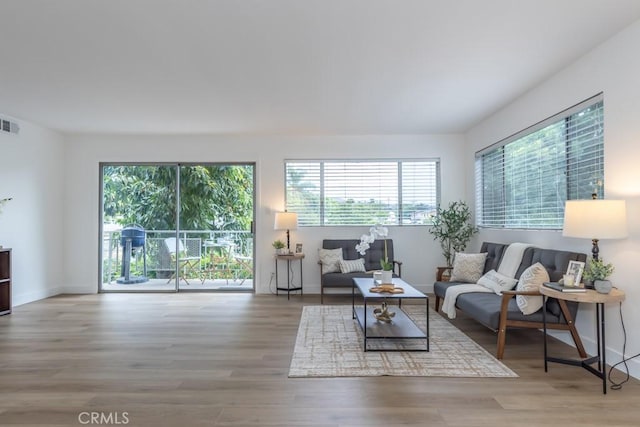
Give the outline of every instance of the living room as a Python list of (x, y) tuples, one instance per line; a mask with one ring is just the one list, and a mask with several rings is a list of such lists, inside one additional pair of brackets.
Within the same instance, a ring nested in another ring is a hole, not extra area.
[[(604, 99), (605, 135), (604, 144), (605, 198), (626, 200), (629, 232), (626, 239), (600, 241), (601, 256), (616, 266), (613, 282), (627, 294), (622, 307), (626, 329), (626, 357), (640, 352), (640, 336), (633, 326), (640, 324), (640, 313), (633, 309), (640, 296), (634, 284), (636, 259), (640, 252), (637, 219), (640, 204), (636, 155), (640, 154), (637, 141), (640, 136), (640, 89), (637, 84), (640, 60), (635, 53), (640, 45), (640, 9), (637, 2), (590, 1), (591, 14), (572, 30), (588, 28), (595, 32), (607, 17), (615, 23), (592, 38), (590, 46), (576, 46), (566, 52), (560, 49), (547, 58), (551, 65), (515, 82), (522, 70), (501, 75), (498, 63), (493, 80), (473, 82), (479, 91), (452, 99), (434, 94), (440, 101), (464, 105), (497, 89), (500, 80), (514, 79), (511, 95), (484, 107), (485, 114), (460, 131), (447, 131), (447, 125), (428, 132), (386, 132), (383, 126), (367, 129), (355, 122), (341, 132), (324, 131), (318, 124), (294, 123), (290, 126), (265, 126), (270, 116), (252, 124), (228, 121), (215, 132), (206, 132), (197, 126), (190, 105), (179, 128), (160, 131), (183, 107), (179, 102), (156, 117), (163, 125), (149, 131), (134, 127), (138, 118), (143, 124), (154, 120), (153, 112), (128, 111), (127, 102), (138, 105), (136, 92), (100, 103), (92, 90), (81, 87), (88, 105), (76, 105), (74, 118), (65, 117), (52, 105), (59, 99), (60, 109), (69, 101), (53, 89), (57, 86), (74, 91), (73, 76), (44, 85), (37, 75), (54, 73), (65, 59), (55, 55), (31, 57), (29, 51), (36, 43), (26, 36), (34, 23), (17, 32), (18, 23), (0, 29), (1, 39), (17, 41), (16, 60), (4, 78), (0, 117), (19, 123), (19, 134), (0, 132), (0, 198), (11, 197), (0, 217), (0, 244), (13, 250), (13, 305), (17, 308), (59, 294), (97, 294), (99, 266), (98, 262), (100, 199), (99, 163), (104, 162), (214, 162), (252, 162), (256, 164), (256, 226), (255, 295), (269, 294), (273, 262), (272, 241), (284, 234), (273, 229), (274, 215), (285, 208), (284, 163), (286, 159), (439, 158), (441, 166), (440, 191), (442, 204), (461, 199), (475, 206), (474, 153), (602, 91)], [(430, 293), (436, 268), (443, 263), (438, 245), (425, 227), (391, 227), (397, 258), (403, 261), (403, 279)], [(473, 239), (467, 250), (478, 251), (482, 242), (525, 242), (543, 247), (590, 253), (591, 240), (562, 237), (561, 231), (482, 229)], [(305, 298), (319, 293), (319, 270), (315, 254), (325, 238), (358, 238), (368, 227), (300, 227), (292, 232), (292, 241), (303, 243), (306, 256), (304, 267)], [(621, 361), (625, 339), (618, 315), (609, 314), (607, 331), (608, 361)], [(81, 124), (86, 112), (88, 124), (101, 111), (123, 110), (123, 115), (104, 119), (113, 131), (96, 130), (80, 126), (65, 131), (42, 123)], [(587, 346), (594, 343), (593, 312), (587, 308), (576, 318), (577, 326)], [(537, 45), (542, 34), (530, 32), (527, 47), (511, 47), (520, 52)], [(640, 379), (640, 367), (636, 358), (628, 363), (631, 376)], [(504, 21), (524, 24), (509, 7)], [(557, 44), (581, 39), (581, 34), (567, 33)], [(490, 7), (495, 14), (509, 2), (497, 2)], [(91, 59), (94, 45), (77, 53)], [(584, 3), (579, 1), (567, 1), (563, 11)], [(461, 67), (474, 68), (472, 60), (456, 62)], [(127, 82), (126, 71), (119, 68), (114, 73)], [(13, 5), (23, 23), (25, 10)], [(129, 116), (129, 121), (119, 128), (120, 118)], [(21, 84), (15, 79), (20, 72), (26, 76)], [(557, 2), (544, 2), (551, 11)], [(48, 111), (36, 104), (39, 96)], [(338, 98), (336, 104), (349, 103), (348, 99)], [(190, 96), (197, 98), (201, 92), (193, 91)], [(41, 21), (47, 18), (32, 11)]]

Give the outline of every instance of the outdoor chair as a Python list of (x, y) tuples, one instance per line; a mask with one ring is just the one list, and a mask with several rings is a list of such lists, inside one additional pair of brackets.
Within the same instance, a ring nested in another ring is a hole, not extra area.
[[(167, 249), (171, 257), (171, 261), (175, 266), (176, 260), (176, 248), (178, 251), (178, 258), (177, 256), (178, 266), (177, 271), (180, 280), (184, 280), (186, 284), (190, 284), (187, 278), (190, 277), (200, 277), (200, 265), (201, 261), (200, 246), (200, 239), (186, 239), (184, 244), (182, 240), (178, 240), (176, 245), (176, 237), (171, 237), (164, 240)], [(176, 278), (176, 272), (174, 271), (167, 283)], [(193, 244), (190, 244), (189, 240), (194, 240)], [(185, 249), (185, 243), (187, 247)]]

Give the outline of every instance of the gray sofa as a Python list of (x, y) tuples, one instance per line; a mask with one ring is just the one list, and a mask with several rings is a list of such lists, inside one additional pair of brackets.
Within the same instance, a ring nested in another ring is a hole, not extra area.
[[(493, 293), (467, 293), (459, 295), (456, 301), (456, 308), (470, 317), (491, 329), (498, 332), (497, 353), (497, 358), (502, 360), (506, 341), (506, 331), (508, 327), (530, 328), (543, 329), (543, 317), (542, 310), (546, 310), (547, 329), (569, 330), (581, 357), (587, 356), (574, 324), (574, 320), (578, 309), (578, 303), (561, 301), (549, 297), (545, 306), (535, 313), (528, 315), (524, 315), (517, 306), (515, 295), (519, 294), (528, 295), (542, 295), (537, 292), (518, 292), (514, 290), (505, 292), (501, 296)], [(551, 281), (558, 281), (566, 271), (570, 260), (586, 262), (586, 255), (581, 253), (529, 247), (524, 252), (521, 263), (516, 274), (517, 279), (530, 266), (538, 262), (544, 266), (549, 274)], [(487, 256), (483, 274), (498, 267), (504, 254), (507, 244), (484, 242), (481, 246), (480, 252), (486, 252)], [(444, 299), (447, 288), (461, 284), (457, 282), (436, 281), (434, 287), (436, 312), (440, 307), (440, 302)]]
[[(375, 240), (366, 252), (364, 256), (359, 254), (355, 249), (356, 245), (360, 243), (360, 239), (324, 239), (322, 246), (323, 249), (333, 249), (342, 248), (343, 260), (354, 260), (360, 258), (364, 258), (366, 272), (342, 273), (339, 272), (323, 273), (320, 267), (321, 301), (322, 305), (326, 288), (333, 288), (352, 289), (353, 285), (352, 279), (359, 277), (372, 277), (372, 271), (381, 269), (380, 261), (384, 256), (384, 240)], [(388, 261), (394, 264), (394, 277), (400, 277), (402, 262), (398, 261), (394, 259), (393, 241), (390, 239), (386, 239)]]

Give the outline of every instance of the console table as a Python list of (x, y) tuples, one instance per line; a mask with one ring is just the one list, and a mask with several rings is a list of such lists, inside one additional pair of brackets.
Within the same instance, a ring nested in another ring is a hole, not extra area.
[[(599, 293), (594, 290), (587, 290), (584, 292), (561, 292), (541, 285), (540, 292), (544, 297), (544, 304), (549, 297), (556, 298), (560, 304), (564, 304), (564, 301), (575, 301), (575, 302), (596, 304), (596, 322), (597, 348), (597, 355), (582, 360), (566, 359), (548, 356), (547, 349), (547, 333), (546, 310), (543, 310), (544, 354), (544, 367), (546, 373), (548, 370), (547, 362), (552, 362), (580, 366), (602, 379), (602, 386), (604, 395), (607, 391), (605, 329), (605, 304), (609, 303), (622, 302), (625, 298), (625, 292), (615, 288), (608, 294), (603, 294)], [(597, 369), (591, 365), (597, 364)]]
[[(276, 291), (277, 296), (279, 291), (283, 291), (287, 292), (287, 299), (290, 299), (290, 293), (296, 291), (300, 291), (301, 295), (303, 294), (303, 278), (302, 261), (304, 258), (304, 254), (290, 254), (286, 255), (275, 255), (275, 269)], [(279, 284), (279, 280), (278, 267), (279, 261), (285, 261), (287, 269), (287, 287), (281, 287)], [(298, 261), (300, 270), (300, 282), (299, 286), (294, 286), (292, 282), (292, 267), (291, 265), (293, 261)]]

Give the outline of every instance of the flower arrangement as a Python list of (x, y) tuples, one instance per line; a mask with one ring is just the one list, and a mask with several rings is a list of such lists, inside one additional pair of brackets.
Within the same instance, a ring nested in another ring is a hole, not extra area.
[(276, 241), (272, 242), (272, 246), (277, 250), (285, 248), (285, 244), (283, 241), (279, 240), (274, 240)]
[(388, 258), (387, 245), (386, 239), (388, 235), (388, 228), (378, 224), (370, 228), (368, 235), (362, 235), (361, 238), (360, 244), (357, 244), (355, 248), (361, 255), (365, 255), (366, 251), (370, 248), (371, 243), (372, 243), (378, 238), (382, 238), (384, 241), (384, 257), (379, 261), (383, 271), (393, 271), (393, 263), (389, 262)]

